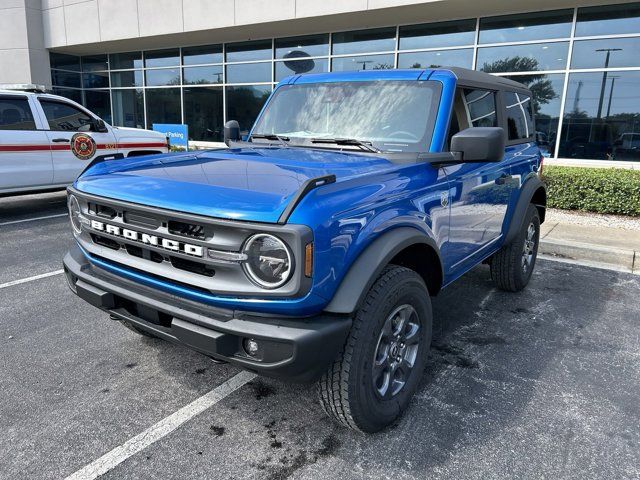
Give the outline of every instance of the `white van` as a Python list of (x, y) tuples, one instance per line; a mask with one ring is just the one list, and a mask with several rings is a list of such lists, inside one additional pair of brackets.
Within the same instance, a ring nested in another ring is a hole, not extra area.
[(168, 152), (168, 142), (162, 133), (146, 130), (111, 126), (82, 106), (66, 98), (41, 92), (39, 87), (30, 85), (0, 89), (0, 195), (4, 194), (62, 188), (72, 183), (90, 161), (100, 157), (117, 158)]

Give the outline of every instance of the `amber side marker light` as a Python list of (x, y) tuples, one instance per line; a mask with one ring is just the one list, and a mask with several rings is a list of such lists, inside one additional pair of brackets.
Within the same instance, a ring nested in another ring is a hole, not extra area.
[(305, 248), (305, 265), (304, 272), (306, 277), (311, 277), (313, 268), (313, 243), (308, 243)]

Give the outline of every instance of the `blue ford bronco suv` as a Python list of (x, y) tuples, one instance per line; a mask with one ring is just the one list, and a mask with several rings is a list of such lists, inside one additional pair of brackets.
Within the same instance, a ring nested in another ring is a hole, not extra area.
[(208, 356), (265, 375), (300, 381), (317, 380), (320, 401), (327, 413), (341, 423), (358, 431), (375, 432), (395, 421), (411, 401), (427, 361), (432, 332), (431, 296), (480, 263), (487, 263), (497, 286), (516, 292), (526, 287), (535, 265), (540, 227), (545, 215), (546, 189), (539, 176), (543, 158), (535, 142), (532, 93), (520, 83), (465, 69), (441, 68), (314, 74), (289, 77), (278, 84), (248, 134), (241, 139), (237, 121), (225, 124), (226, 149), (93, 162), (69, 189), (68, 202), (75, 243), (63, 260), (71, 291), (136, 332), (185, 345)]

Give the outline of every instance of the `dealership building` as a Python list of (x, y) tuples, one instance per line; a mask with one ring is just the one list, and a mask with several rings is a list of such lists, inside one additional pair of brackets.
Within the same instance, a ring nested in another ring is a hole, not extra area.
[(121, 126), (151, 128), (153, 124), (188, 124), (190, 138), (197, 146), (221, 141), (225, 120), (235, 119), (247, 130), (277, 82), (295, 73), (445, 66), (473, 68), (517, 80), (529, 86), (534, 93), (537, 137), (547, 156), (559, 162), (600, 165), (640, 163), (640, 2), (608, 3), (601, 1), (538, 0), (529, 3), (522, 0), (323, 0), (1, 0), (0, 11), (0, 83), (34, 83), (49, 86), (53, 92), (80, 102), (110, 123)]

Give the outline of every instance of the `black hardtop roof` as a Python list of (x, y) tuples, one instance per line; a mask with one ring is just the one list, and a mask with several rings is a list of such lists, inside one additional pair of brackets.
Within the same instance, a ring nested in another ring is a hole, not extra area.
[(487, 88), (506, 90), (517, 90), (529, 92), (531, 91), (523, 84), (506, 78), (493, 75), (486, 73), (459, 67), (440, 67), (439, 69), (452, 71), (457, 78), (459, 83), (463, 85), (476, 86), (481, 86)]

